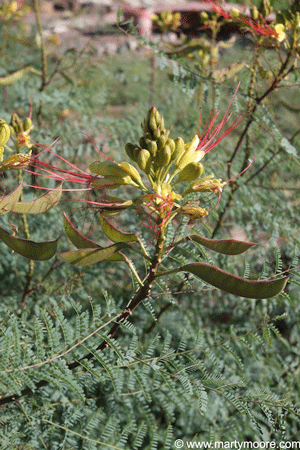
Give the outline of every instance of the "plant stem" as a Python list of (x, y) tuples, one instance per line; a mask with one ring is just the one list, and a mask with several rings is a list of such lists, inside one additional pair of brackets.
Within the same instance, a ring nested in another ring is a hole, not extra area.
[[(26, 282), (23, 291), (22, 298), (22, 302), (21, 304), (24, 308), (25, 304), (25, 300), (28, 293), (33, 276), (34, 272), (34, 262), (33, 260), (29, 260), (28, 269), (28, 271), (26, 275)], [(30, 233), (28, 224), (26, 214), (22, 214), (22, 219), (24, 230), (25, 235), (27, 240), (31, 239), (30, 238)], [(22, 170), (18, 170), (18, 183), (20, 184), (22, 181)], [(20, 196), (20, 200), (22, 203), (23, 199), (23, 191), (22, 189)], [(20, 149), (16, 149), (19, 151), (20, 153)]]
[[(40, 91), (43, 92), (47, 84), (47, 57), (45, 44), (43, 36), (42, 29), (41, 21), (40, 17), (39, 0), (34, 0), (34, 10), (35, 14), (38, 33), (41, 49), (42, 74), (41, 75), (41, 84)], [(43, 105), (41, 101), (39, 107), (37, 114), (38, 122), (40, 122)]]
[[(231, 170), (232, 164), (236, 156), (240, 149), (241, 145), (246, 137), (249, 129), (251, 125), (254, 120), (254, 114), (264, 99), (272, 92), (277, 89), (279, 84), (284, 77), (295, 69), (293, 65), (287, 70), (289, 64), (293, 56), (293, 48), (292, 46), (273, 81), (271, 85), (262, 95), (252, 99), (251, 106), (249, 112), (249, 118), (242, 132), (234, 150), (230, 159), (227, 164), (227, 170), (228, 178), (231, 179)], [(227, 201), (224, 207), (219, 216), (218, 221), (212, 233), (212, 237), (215, 236), (222, 225), (227, 211), (231, 204), (234, 196), (239, 187), (236, 183), (232, 183), (231, 192)], [(244, 167), (246, 161), (244, 158), (242, 171)], [(258, 64), (256, 60), (253, 61), (256, 66)], [(252, 77), (248, 88), (250, 89), (251, 85)], [(245, 172), (244, 173), (239, 176), (243, 176)]]

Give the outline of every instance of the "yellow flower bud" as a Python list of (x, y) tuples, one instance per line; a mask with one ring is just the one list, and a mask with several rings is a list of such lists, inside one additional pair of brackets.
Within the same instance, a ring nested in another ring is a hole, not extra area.
[(152, 162), (151, 159), (151, 155), (149, 151), (145, 149), (142, 149), (138, 154), (137, 159), (137, 163), (142, 171), (143, 171), (147, 174), (151, 173), (150, 172)]
[(28, 117), (24, 119), (23, 124), (23, 130), (28, 132), (29, 131), (33, 129), (33, 127), (32, 120)]
[(1, 147), (5, 145), (9, 139), (10, 137), (10, 126), (2, 119), (0, 119), (0, 145)]
[(155, 170), (162, 168), (168, 165), (171, 159), (171, 150), (169, 146), (169, 145), (166, 144), (163, 149), (158, 151), (156, 156), (155, 163)]
[(129, 158), (135, 161), (135, 149), (141, 150), (135, 145), (130, 143), (127, 143), (125, 146), (125, 151)]
[(144, 187), (141, 177), (138, 171), (135, 167), (130, 164), (126, 162), (121, 162), (119, 165), (119, 167), (123, 170), (130, 176), (132, 180), (140, 186)]
[(192, 162), (188, 164), (187, 164), (179, 174), (175, 184), (179, 183), (180, 182), (189, 182), (193, 181), (201, 176), (203, 172), (203, 166), (201, 163), (197, 162)]
[(166, 142), (166, 144), (170, 147), (171, 153), (172, 154), (174, 153), (175, 149), (175, 141), (172, 139), (168, 138)]
[(182, 137), (179, 137), (175, 139), (175, 149), (173, 153), (172, 154), (172, 158), (174, 161), (175, 165), (176, 167), (176, 165), (182, 156), (185, 150), (184, 141)]
[(164, 147), (166, 143), (167, 139), (167, 137), (163, 135), (162, 135), (158, 137), (157, 142), (157, 146), (159, 151), (161, 151)]
[(157, 152), (157, 142), (153, 140), (146, 140), (148, 141), (147, 144), (147, 148), (150, 153), (153, 156), (151, 157), (155, 157), (155, 156)]
[(208, 15), (208, 14), (204, 11), (200, 13), (200, 16), (203, 21), (206, 21), (207, 20), (209, 16)]
[(189, 164), (193, 162), (199, 162), (205, 155), (205, 151), (193, 150), (193, 146), (192, 148), (188, 148), (180, 159), (176, 166), (179, 170), (183, 170), (184, 167)]

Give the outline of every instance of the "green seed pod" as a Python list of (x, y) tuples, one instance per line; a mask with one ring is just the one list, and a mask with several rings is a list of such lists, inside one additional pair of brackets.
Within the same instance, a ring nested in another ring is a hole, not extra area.
[(10, 126), (2, 119), (0, 119), (0, 145), (1, 147), (5, 145), (9, 139), (10, 137)]
[(127, 172), (123, 169), (117, 164), (112, 161), (103, 161), (101, 162), (97, 161), (89, 165), (89, 167), (91, 172), (102, 176), (110, 176), (123, 177), (127, 175)]
[(30, 70), (30, 68), (31, 67), (27, 66), (25, 68), (18, 70), (9, 75), (2, 77), (0, 77), (0, 85), (6, 86), (7, 85), (14, 83), (14, 82), (19, 80), (24, 74)]
[(26, 131), (30, 131), (33, 127), (32, 120), (28, 117), (24, 119), (23, 124), (23, 130)]
[(143, 171), (147, 174), (151, 173), (150, 172), (152, 162), (151, 159), (151, 155), (149, 151), (145, 149), (141, 149), (137, 157), (137, 163), (142, 171)]
[(172, 158), (174, 161), (176, 166), (182, 156), (185, 151), (185, 146), (184, 141), (182, 137), (177, 137), (174, 142), (175, 142), (175, 149), (173, 153), (172, 154)]
[(177, 179), (176, 184), (180, 182), (190, 182), (195, 180), (201, 176), (203, 172), (203, 165), (200, 163), (190, 162), (192, 163), (187, 164), (179, 174), (178, 178)]

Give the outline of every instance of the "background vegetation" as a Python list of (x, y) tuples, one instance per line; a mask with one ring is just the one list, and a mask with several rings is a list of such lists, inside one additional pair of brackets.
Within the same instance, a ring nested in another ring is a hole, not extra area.
[[(206, 219), (191, 225), (199, 233), (220, 238), (236, 237), (259, 243), (243, 257), (228, 258), (223, 255), (216, 256), (199, 246), (203, 259), (245, 277), (263, 278), (287, 270), (292, 277), (286, 291), (269, 300), (249, 300), (226, 294), (187, 276), (174, 280), (170, 286), (159, 283), (150, 296), (123, 325), (111, 347), (102, 352), (93, 352), (103, 339), (109, 340), (107, 324), (121, 311), (131, 296), (134, 284), (126, 265), (103, 262), (79, 270), (55, 257), (49, 261), (35, 263), (33, 277), (28, 287), (28, 261), (1, 244), (0, 281), (1, 303), (0, 374), (1, 396), (16, 398), (0, 408), (0, 446), (11, 449), (171, 449), (178, 438), (188, 441), (280, 441), (297, 440), (299, 436), (299, 249), (299, 107), (298, 103), (299, 71), (296, 65), (253, 113), (253, 120), (246, 139), (232, 164), (231, 177), (238, 175), (247, 159), (255, 158), (250, 168), (233, 182), (239, 188), (229, 203), (233, 184), (224, 189), (217, 209)], [(23, 119), (31, 113), (34, 127), (30, 134), (32, 141), (46, 147), (60, 137), (54, 148), (55, 152), (84, 170), (99, 156), (97, 148), (117, 161), (123, 160), (125, 143), (139, 141), (141, 121), (153, 103), (164, 116), (167, 126), (173, 125), (172, 134), (189, 142), (208, 119), (211, 110), (224, 112), (238, 84), (239, 88), (231, 108), (235, 117), (249, 105), (249, 85), (254, 54), (253, 40), (240, 36), (233, 46), (220, 47), (213, 70), (238, 62), (247, 62), (240, 70), (216, 81), (209, 70), (201, 65), (203, 58), (196, 50), (192, 59), (162, 43), (155, 45), (142, 39), (139, 53), (127, 51), (99, 60), (88, 49), (77, 53), (72, 49), (47, 46), (47, 70), (52, 82), (46, 85), (44, 77), (29, 71), (13, 83), (2, 86), (2, 104), (0, 117), (9, 123), (13, 112)], [(78, 193), (64, 192), (60, 205), (41, 215), (28, 217), (31, 239), (42, 241), (55, 238), (64, 232), (62, 210), (67, 213), (85, 235), (104, 243), (97, 212), (76, 201)], [(24, 65), (43, 72), (41, 50), (35, 43), (35, 28), (25, 35), (17, 22), (8, 22), (9, 34), (2, 52), (0, 76), (5, 77), (19, 68), (16, 63), (22, 53)], [(228, 163), (248, 117), (207, 156), (205, 170), (224, 180), (228, 179)], [(253, 95), (255, 100), (272, 85), (273, 75), (284, 59), (287, 49), (270, 46), (262, 52)], [(16, 213), (1, 215), (1, 227), (24, 238), (24, 223)], [(122, 228), (134, 232), (141, 227), (141, 218), (128, 210), (120, 219)], [(15, 171), (5, 171), (2, 178), (3, 195), (17, 186)], [(196, 252), (187, 245), (173, 257), (182, 263), (194, 258)], [(24, 183), (50, 187), (55, 183), (26, 173)], [(89, 352), (93, 353), (93, 360), (82, 362), (74, 372), (67, 366)], [(144, 223), (144, 245), (150, 245), (154, 235)], [(70, 244), (63, 235), (59, 242), (59, 252), (70, 250)], [(24, 200), (41, 193), (28, 187), (24, 192)], [(46, 153), (46, 162), (57, 164), (57, 157)], [(206, 204), (209, 209), (213, 199), (207, 194)], [(169, 240), (179, 230), (169, 230)], [(133, 261), (140, 270), (140, 259)], [(199, 105), (203, 123), (199, 123)], [(1, 28), (3, 43), (5, 27)]]

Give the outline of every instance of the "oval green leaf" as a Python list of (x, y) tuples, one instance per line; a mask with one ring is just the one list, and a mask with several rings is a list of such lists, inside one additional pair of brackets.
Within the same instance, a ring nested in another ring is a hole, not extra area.
[(203, 237), (199, 235), (191, 235), (190, 238), (193, 241), (198, 243), (211, 250), (215, 251), (219, 253), (230, 255), (235, 255), (243, 253), (256, 244), (252, 242), (247, 242), (230, 239), (229, 241), (224, 239), (220, 240), (208, 239)]
[(288, 277), (270, 280), (247, 280), (224, 271), (212, 265), (204, 263), (191, 263), (181, 267), (179, 271), (189, 272), (200, 278), (211, 285), (224, 291), (241, 297), (259, 299), (271, 298), (280, 293), (284, 288), (287, 282)]
[(2, 213), (5, 213), (11, 210), (11, 208), (18, 200), (22, 192), (22, 183), (20, 183), (12, 192), (7, 195), (2, 197), (0, 201), (0, 212), (2, 209)]
[(124, 243), (118, 243), (106, 248), (102, 248), (82, 249), (77, 250), (63, 253), (60, 255), (65, 261), (77, 266), (85, 266), (97, 263), (98, 262), (107, 259), (112, 256), (117, 256), (123, 259), (122, 254), (114, 255), (114, 254), (123, 249), (129, 247)]
[(137, 237), (135, 234), (131, 233), (126, 233), (122, 232), (117, 229), (107, 221), (104, 217), (100, 216), (100, 220), (103, 231), (106, 236), (113, 242), (117, 243), (121, 242), (126, 243), (137, 241)]
[(50, 259), (54, 256), (57, 250), (57, 243), (59, 238), (53, 241), (37, 242), (32, 241), (15, 237), (11, 235), (0, 227), (0, 238), (6, 245), (17, 253), (25, 257), (33, 260), (37, 260), (41, 261)]
[(49, 210), (58, 204), (61, 198), (62, 192), (62, 183), (57, 188), (50, 191), (44, 194), (38, 198), (34, 200), (27, 202), (18, 202), (14, 204), (10, 207), (10, 211), (13, 212), (23, 214), (36, 214), (43, 213)]

